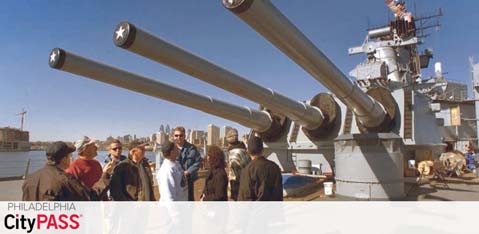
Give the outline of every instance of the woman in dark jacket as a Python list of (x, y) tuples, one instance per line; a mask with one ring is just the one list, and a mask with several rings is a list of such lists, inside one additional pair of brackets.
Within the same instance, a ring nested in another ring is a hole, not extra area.
[(208, 156), (209, 170), (205, 182), (203, 193), (201, 197), (201, 201), (227, 201), (227, 190), (228, 180), (225, 169), (225, 156), (223, 151), (217, 146), (212, 145), (208, 147), (207, 156)]

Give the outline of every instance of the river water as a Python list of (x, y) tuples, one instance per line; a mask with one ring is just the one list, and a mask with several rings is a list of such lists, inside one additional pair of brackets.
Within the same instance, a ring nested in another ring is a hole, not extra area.
[[(46, 161), (45, 151), (30, 151), (28, 152), (0, 152), (0, 178), (2, 177), (17, 176), (24, 175), (28, 159), (31, 159), (30, 164), (29, 170), (29, 174), (39, 169), (45, 165)], [(106, 151), (99, 151), (96, 159), (103, 165), (104, 160), (109, 153)], [(145, 155), (150, 161), (155, 162), (155, 152), (147, 151)], [(78, 156), (74, 152), (73, 159), (74, 159)], [(122, 153), (125, 154), (126, 150)]]

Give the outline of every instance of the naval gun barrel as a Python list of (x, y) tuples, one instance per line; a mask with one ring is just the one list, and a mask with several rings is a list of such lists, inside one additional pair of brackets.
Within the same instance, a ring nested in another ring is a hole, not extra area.
[(136, 26), (128, 22), (121, 22), (116, 28), (113, 36), (113, 40), (116, 45), (127, 50), (165, 65), (194, 77), (240, 96), (262, 105), (268, 109), (282, 114), (309, 130), (314, 130), (325, 126), (328, 121), (323, 121), (325, 118), (320, 108), (291, 99), (270, 89), (265, 88), (249, 80), (231, 72), (217, 65), (187, 51), (143, 30)]
[(259, 132), (266, 132), (272, 127), (272, 120), (269, 114), (265, 112), (239, 106), (197, 94), (162, 83), (158, 81), (135, 74), (73, 54), (62, 49), (54, 48), (50, 54), (50, 58), (49, 63), (50, 67), (72, 73), (126, 89), (186, 106), (236, 122)]
[(309, 39), (272, 4), (270, 0), (222, 0), (224, 6), (244, 21), (299, 65), (339, 98), (342, 102), (352, 109), (360, 123), (369, 129), (379, 128), (387, 122), (389, 117), (380, 103), (363, 92), (358, 86), (353, 84)]

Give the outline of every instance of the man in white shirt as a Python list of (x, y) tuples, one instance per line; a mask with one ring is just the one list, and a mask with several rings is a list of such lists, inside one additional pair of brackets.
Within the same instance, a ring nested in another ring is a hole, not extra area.
[(184, 173), (181, 165), (177, 162), (177, 158), (179, 154), (179, 151), (177, 147), (174, 143), (168, 141), (163, 144), (161, 148), (163, 156), (165, 159), (160, 168), (157, 178), (159, 186), (160, 194), (160, 201), (187, 201), (187, 195), (188, 189), (186, 185), (186, 181), (184, 179)]

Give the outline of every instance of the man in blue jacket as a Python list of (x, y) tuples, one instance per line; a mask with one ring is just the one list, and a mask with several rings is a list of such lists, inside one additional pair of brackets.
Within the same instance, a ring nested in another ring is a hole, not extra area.
[(198, 178), (198, 170), (199, 170), (202, 158), (199, 152), (195, 146), (186, 141), (185, 137), (185, 128), (181, 126), (177, 126), (173, 131), (174, 141), (180, 152), (178, 159), (179, 164), (180, 163), (184, 170), (184, 174), (187, 179), (188, 183), (188, 201), (194, 201), (194, 183)]

